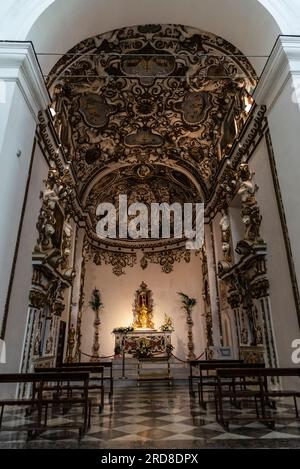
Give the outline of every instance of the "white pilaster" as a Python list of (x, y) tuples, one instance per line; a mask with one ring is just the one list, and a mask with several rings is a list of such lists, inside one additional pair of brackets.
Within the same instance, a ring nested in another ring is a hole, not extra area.
[(283, 206), (287, 224), (287, 229), (291, 247), (292, 261), (294, 265), (297, 282), (300, 287), (300, 207), (300, 130), (300, 36), (280, 36), (275, 45), (258, 84), (254, 94), (255, 101), (259, 104), (267, 106), (267, 112), (276, 168), (277, 172)]
[(2, 91), (2, 102), (0, 102), (0, 186), (1, 190), (0, 205), (0, 263), (1, 267), (0, 278), (0, 329), (3, 320), (5, 305), (7, 298), (15, 251), (18, 239), (18, 235), (29, 172), (38, 112), (46, 108), (49, 103), (50, 99), (32, 44), (28, 42), (0, 42), (0, 76)]

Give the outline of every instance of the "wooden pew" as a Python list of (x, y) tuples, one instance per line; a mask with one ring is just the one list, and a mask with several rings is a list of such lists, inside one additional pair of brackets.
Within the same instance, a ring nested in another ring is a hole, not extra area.
[(88, 367), (92, 365), (99, 365), (104, 367), (104, 369), (108, 369), (109, 375), (103, 377), (104, 381), (109, 381), (109, 402), (112, 403), (113, 397), (113, 393), (114, 389), (113, 384), (113, 375), (112, 371), (113, 367), (113, 362), (111, 361), (110, 361), (99, 360), (90, 362), (68, 363), (63, 363), (62, 366), (65, 367)]
[[(209, 363), (207, 364), (213, 363), (211, 364), (224, 363), (230, 364), (233, 363), (237, 363), (241, 365), (242, 365), (243, 361), (243, 360), (226, 359), (222, 360), (218, 359), (214, 359), (212, 360), (190, 360), (189, 363), (190, 372), (189, 375), (189, 392), (192, 397), (195, 397), (196, 393), (193, 386), (194, 380), (196, 380), (199, 382), (200, 378), (200, 374), (199, 365)], [(198, 370), (198, 374), (194, 376), (193, 371), (194, 369)]]
[[(32, 396), (28, 399), (14, 398), (6, 399), (4, 398), (0, 399), (0, 431), (27, 431), (29, 437), (39, 434), (47, 429), (47, 409), (49, 405), (71, 404), (78, 404), (82, 406), (83, 410), (83, 418), (81, 422), (70, 422), (67, 426), (59, 424), (58, 429), (67, 428), (78, 428), (80, 438), (87, 429), (90, 424), (90, 418), (91, 400), (88, 395), (89, 376), (89, 372), (63, 373), (52, 373), (34, 373), (24, 374), (20, 373), (12, 374), (0, 374), (0, 384), (14, 384), (27, 383), (32, 384)], [(37, 417), (34, 422), (24, 427), (3, 427), (2, 422), (5, 406), (29, 406), (33, 413), (36, 408), (37, 413)], [(59, 391), (64, 382), (70, 383), (74, 382), (81, 383), (82, 387), (82, 397), (63, 396)], [(55, 392), (55, 395), (49, 395), (49, 383), (52, 383), (52, 388)], [(42, 423), (43, 411), (45, 407), (45, 412), (44, 423)], [(51, 429), (56, 428), (51, 425)]]
[[(189, 391), (191, 396), (195, 398), (196, 391), (194, 391), (193, 384), (194, 380), (197, 380), (199, 383), (200, 376), (199, 365), (208, 363), (238, 363), (242, 364), (244, 360), (239, 360), (227, 359), (223, 360), (217, 359), (208, 360), (204, 360), (200, 359), (202, 360), (190, 360), (189, 363), (190, 372), (189, 375)], [(194, 376), (193, 372), (194, 368), (199, 373), (195, 375)]]
[[(211, 362), (202, 363), (198, 365), (199, 371), (199, 381), (198, 385), (199, 401), (199, 405), (205, 409), (207, 404), (204, 399), (204, 393), (206, 388), (209, 392), (213, 387), (214, 392), (217, 385), (217, 375), (216, 373), (217, 369), (239, 369), (242, 367), (247, 369), (258, 368), (264, 368), (266, 364), (249, 364), (232, 362)], [(228, 385), (226, 386), (235, 385), (231, 381), (227, 379), (225, 383), (223, 379), (223, 385)], [(237, 403), (236, 399), (232, 399), (235, 405)], [(245, 385), (248, 384), (244, 382), (241, 384)], [(206, 375), (203, 373), (206, 372)], [(210, 373), (213, 372), (213, 374)]]
[[(47, 373), (51, 372), (60, 373), (65, 373), (63, 374), (71, 373), (88, 372), (90, 375), (90, 381), (88, 387), (89, 391), (100, 391), (100, 396), (99, 413), (101, 413), (103, 409), (104, 405), (104, 395), (103, 372), (103, 366), (94, 365), (90, 364), (90, 366), (80, 367), (79, 366), (73, 367), (62, 367), (64, 366), (54, 368), (52, 367), (48, 368), (44, 368), (36, 367), (35, 370), (36, 373)], [(75, 385), (70, 386), (69, 383), (64, 388), (71, 396), (73, 393), (73, 391), (81, 391), (83, 386)], [(92, 384), (91, 381), (100, 381), (100, 384)]]
[[(239, 369), (217, 369), (217, 384), (215, 392), (216, 410), (216, 420), (220, 423), (227, 429), (229, 428), (229, 419), (224, 419), (224, 413), (223, 406), (225, 398), (233, 399), (255, 399), (256, 405), (257, 415), (255, 419), (264, 423), (275, 425), (275, 421), (279, 419), (275, 414), (268, 416), (266, 413), (266, 407), (270, 402), (272, 398), (293, 397), (296, 419), (300, 419), (297, 404), (297, 400), (300, 396), (300, 381), (298, 389), (281, 389), (275, 390), (269, 389), (268, 382), (268, 378), (296, 377), (300, 378), (300, 368), (247, 368), (241, 368)], [(233, 380), (234, 382), (247, 381), (251, 387), (244, 387), (238, 390), (236, 386), (232, 386), (231, 389), (224, 389), (224, 380)], [(261, 414), (260, 418), (256, 401), (260, 401)], [(230, 418), (230, 420), (235, 420), (239, 418), (246, 419), (248, 415), (243, 415), (242, 417)]]

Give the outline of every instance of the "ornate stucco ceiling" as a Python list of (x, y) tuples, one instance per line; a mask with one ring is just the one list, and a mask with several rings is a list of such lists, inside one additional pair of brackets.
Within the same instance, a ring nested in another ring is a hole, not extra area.
[(162, 165), (141, 164), (129, 166), (120, 170), (115, 170), (100, 178), (92, 187), (86, 198), (83, 202), (84, 209), (88, 211), (92, 223), (93, 229), (95, 232), (98, 219), (96, 215), (96, 209), (101, 202), (108, 202), (113, 204), (118, 212), (119, 206), (119, 195), (127, 194), (128, 205), (136, 202), (145, 204), (148, 209), (149, 217), (151, 212), (150, 204), (156, 202), (172, 204), (176, 202), (182, 204), (186, 202), (201, 202), (197, 188), (186, 175), (172, 168), (167, 168)]
[[(217, 171), (220, 161), (228, 149), (232, 135), (233, 118), (244, 112), (244, 99), (255, 83), (255, 73), (249, 62), (238, 49), (220, 37), (188, 27), (177, 25), (147, 25), (121, 29), (87, 39), (76, 46), (59, 61), (50, 74), (48, 83), (57, 113), (55, 124), (77, 177), (79, 194), (84, 198), (87, 188), (91, 189), (93, 179), (98, 180), (101, 173), (136, 165), (162, 165), (179, 168), (197, 182), (200, 197), (205, 200)], [(127, 170), (128, 183), (130, 178)]]

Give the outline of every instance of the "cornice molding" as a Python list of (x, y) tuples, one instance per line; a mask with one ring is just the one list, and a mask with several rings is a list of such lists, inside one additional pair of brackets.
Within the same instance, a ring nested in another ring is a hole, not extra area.
[(0, 79), (9, 82), (15, 82), (22, 93), (30, 111), (36, 122), (38, 122), (38, 112), (47, 108), (51, 100), (46, 86), (44, 80), (33, 46), (31, 42), (14, 42), (0, 41)]
[(276, 102), (289, 78), (295, 75), (300, 75), (300, 36), (279, 36), (263, 71), (260, 79), (258, 83), (253, 96), (256, 103), (267, 106), (269, 112)]

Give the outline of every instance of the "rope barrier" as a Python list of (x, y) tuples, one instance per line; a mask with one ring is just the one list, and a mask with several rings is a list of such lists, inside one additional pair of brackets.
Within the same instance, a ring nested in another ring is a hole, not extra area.
[[(106, 359), (119, 357), (119, 358), (123, 355), (119, 354), (120, 355), (115, 354), (114, 355), (106, 356), (100, 356), (99, 359)], [(189, 360), (183, 360), (179, 358), (172, 353), (170, 354), (177, 360), (183, 363), (188, 363), (191, 361)], [(85, 352), (80, 352), (81, 354), (90, 358), (95, 358), (94, 356), (84, 353)], [(206, 352), (202, 352), (199, 356), (193, 359), (194, 360), (199, 360), (205, 353)], [(153, 355), (159, 354), (162, 352), (155, 352), (157, 353), (153, 353)]]
[[(105, 359), (118, 357), (121, 355), (114, 355), (116, 354), (109, 356), (103, 356), (97, 357), (100, 359)], [(95, 358), (94, 356), (87, 354), (83, 352), (79, 352), (83, 355), (91, 358)]]
[[(183, 363), (188, 363), (191, 361), (189, 360), (183, 360), (177, 357), (172, 353), (170, 354), (177, 360)], [(199, 356), (193, 359), (194, 360), (199, 360), (205, 353), (206, 352), (202, 352)]]

